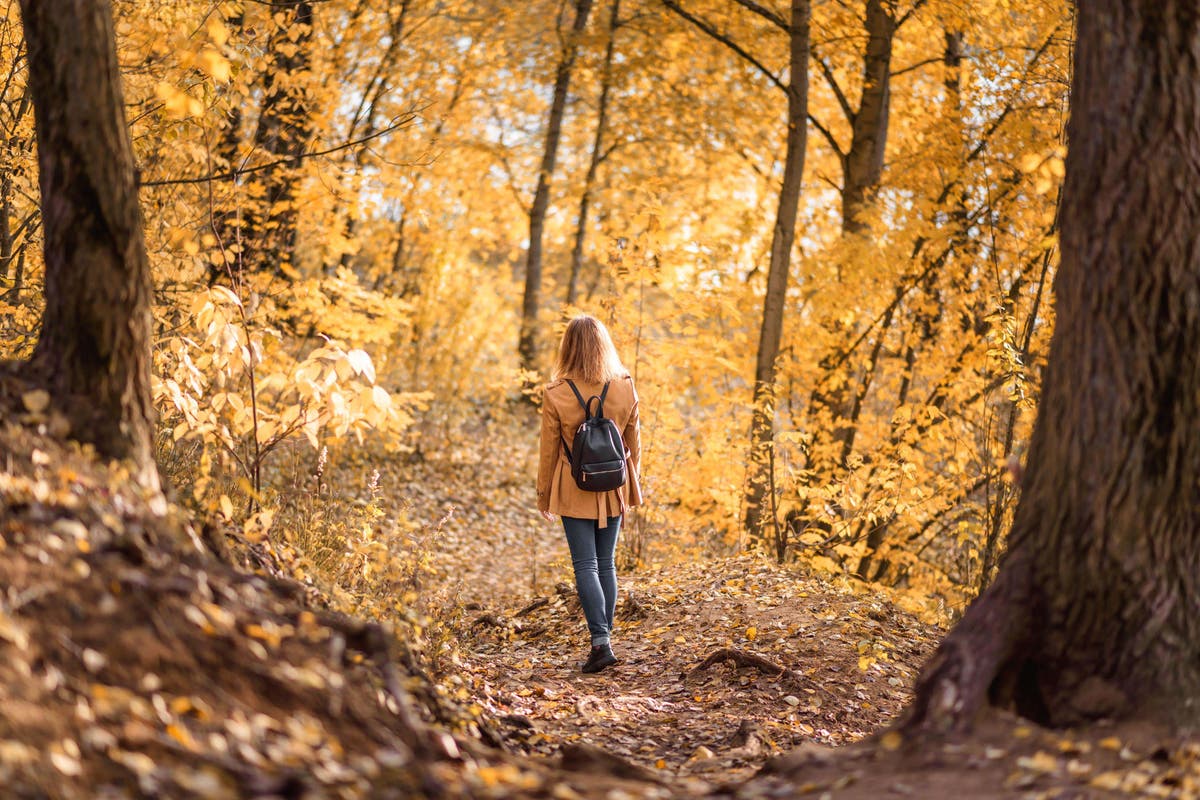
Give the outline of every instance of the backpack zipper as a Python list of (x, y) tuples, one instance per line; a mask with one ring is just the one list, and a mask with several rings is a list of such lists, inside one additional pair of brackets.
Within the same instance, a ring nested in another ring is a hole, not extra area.
[(582, 479), (585, 483), (589, 475), (596, 476), (620, 472), (622, 468), (616, 468), (617, 469), (587, 472), (581, 472)]

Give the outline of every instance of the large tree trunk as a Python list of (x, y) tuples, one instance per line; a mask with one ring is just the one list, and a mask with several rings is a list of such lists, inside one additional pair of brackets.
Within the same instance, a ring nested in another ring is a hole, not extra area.
[(1061, 225), (1062, 260), (1056, 283), (1057, 323), (1007, 557), (995, 582), (946, 639), (919, 679), (908, 727), (963, 728), (986, 703), (1007, 704), (1038, 721), (1061, 726), (1103, 717), (1137, 717), (1194, 727), (1200, 720), (1200, 537), (1200, 248), (1200, 93), (1200, 16), (1191, 0), (1081, 0)]
[[(796, 219), (801, 191), (806, 149), (810, 4), (808, 0), (792, 0), (789, 26), (790, 42), (786, 152), (783, 179), (778, 200), (756, 364), (751, 433), (751, 447), (745, 497), (745, 527), (751, 537), (761, 536), (764, 498), (767, 492), (774, 439), (776, 361), (779, 353)], [(783, 544), (776, 542), (777, 554), (782, 555)]]
[(537, 371), (537, 339), (542, 271), (543, 240), (545, 220), (549, 206), (551, 184), (554, 176), (565, 108), (580, 36), (586, 26), (593, 2), (589, 0), (575, 0), (575, 18), (557, 68), (552, 100), (548, 118), (545, 143), (533, 202), (529, 213), (530, 225), (520, 334), (518, 346), (521, 368), (532, 371)]
[(21, 6), (30, 61), (29, 76), (35, 112), (45, 244), (45, 310), (42, 332), (31, 363), (35, 373), (46, 381), (56, 402), (70, 413), (75, 436), (91, 441), (106, 456), (132, 459), (144, 484), (157, 490), (158, 476), (154, 461), (150, 362), (152, 286), (141, 226), (131, 145), (126, 125), (110, 8), (105, 0), (21, 0)]

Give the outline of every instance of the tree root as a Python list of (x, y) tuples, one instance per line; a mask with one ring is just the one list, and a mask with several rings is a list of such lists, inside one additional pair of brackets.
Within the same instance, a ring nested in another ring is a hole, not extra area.
[(739, 668), (753, 668), (766, 675), (775, 676), (799, 686), (803, 684), (803, 679), (800, 674), (763, 656), (735, 648), (720, 648), (712, 653), (688, 673), (689, 676), (695, 676), (715, 664), (724, 661), (731, 661)]
[(542, 607), (549, 605), (550, 601), (548, 597), (538, 597), (526, 606), (513, 615), (518, 618), (526, 615)]
[(489, 613), (485, 613), (475, 618), (470, 625), (472, 629), (485, 625), (493, 627), (498, 627), (503, 628), (508, 627), (508, 621), (500, 615)]
[(1029, 567), (1010, 561), (990, 588), (973, 603), (957, 626), (950, 632), (923, 669), (916, 683), (914, 700), (894, 728), (904, 736), (962, 733), (970, 729), (979, 713), (989, 706), (1013, 707), (1016, 712), (1040, 722), (1043, 715), (1037, 690), (1022, 677), (1029, 643), (1036, 634), (1036, 621), (1040, 616), (1030, 594), (1028, 579)]
[(334, 647), (334, 652), (341, 656), (347, 646), (355, 649), (371, 658), (376, 663), (384, 682), (384, 687), (393, 705), (393, 709), (400, 721), (408, 744), (416, 751), (420, 752), (424, 743), (418, 738), (424, 729), (419, 713), (412, 704), (411, 697), (402, 687), (394, 655), (393, 637), (378, 623), (364, 621), (334, 612), (321, 612), (316, 615), (320, 624), (334, 632), (342, 638)]
[(764, 746), (761, 734), (761, 728), (760, 724), (749, 719), (743, 719), (738, 728), (728, 741), (727, 745), (730, 750), (737, 750), (747, 757), (754, 757), (762, 753)]

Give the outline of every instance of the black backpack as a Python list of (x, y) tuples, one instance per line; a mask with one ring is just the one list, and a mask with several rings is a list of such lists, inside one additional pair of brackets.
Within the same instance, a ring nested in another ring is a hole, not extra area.
[[(593, 492), (609, 491), (624, 485), (627, 479), (626, 450), (620, 433), (615, 423), (603, 416), (603, 403), (608, 390), (606, 382), (599, 396), (593, 396), (586, 401), (573, 382), (568, 380), (570, 386), (585, 413), (585, 419), (578, 429), (573, 440), (573, 447), (568, 448), (565, 439), (560, 438), (570, 466), (572, 476), (580, 489)], [(591, 404), (596, 401), (596, 412), (592, 415)]]

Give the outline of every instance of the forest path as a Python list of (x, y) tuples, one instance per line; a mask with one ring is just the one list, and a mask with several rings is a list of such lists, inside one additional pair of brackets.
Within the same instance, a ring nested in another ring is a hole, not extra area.
[[(858, 740), (889, 722), (907, 702), (916, 671), (941, 634), (876, 597), (837, 589), (794, 570), (746, 557), (700, 564), (680, 564), (656, 572), (623, 575), (614, 646), (621, 663), (595, 676), (578, 671), (587, 649), (586, 631), (572, 585), (519, 606), (484, 610), (464, 620), (463, 644), (475, 699), (504, 724), (516, 747), (532, 754), (553, 755), (567, 745), (585, 743), (671, 778), (720, 783), (748, 776), (770, 757), (810, 741), (833, 746)], [(703, 668), (706, 659), (727, 656)]]
[[(801, 569), (750, 556), (674, 563), (651, 570), (621, 571), (614, 648), (621, 663), (595, 676), (578, 670), (588, 650), (587, 633), (561, 527), (536, 515), (532, 481), (494, 479), (473, 465), (427, 465), (409, 475), (408, 490), (429, 524), (442, 523), (430, 540), (439, 592), (465, 610), (455, 624), (463, 673), (462, 696), (499, 721), (512, 749), (542, 758), (566, 753), (569, 760), (599, 756), (569, 746), (590, 745), (670, 782), (699, 780), (710, 786), (749, 776), (770, 757), (808, 742), (836, 745), (857, 741), (888, 723), (908, 701), (917, 670), (943, 633), (894, 606), (886, 597), (847, 579), (832, 583)], [(698, 670), (702, 662), (724, 647), (733, 656)]]

